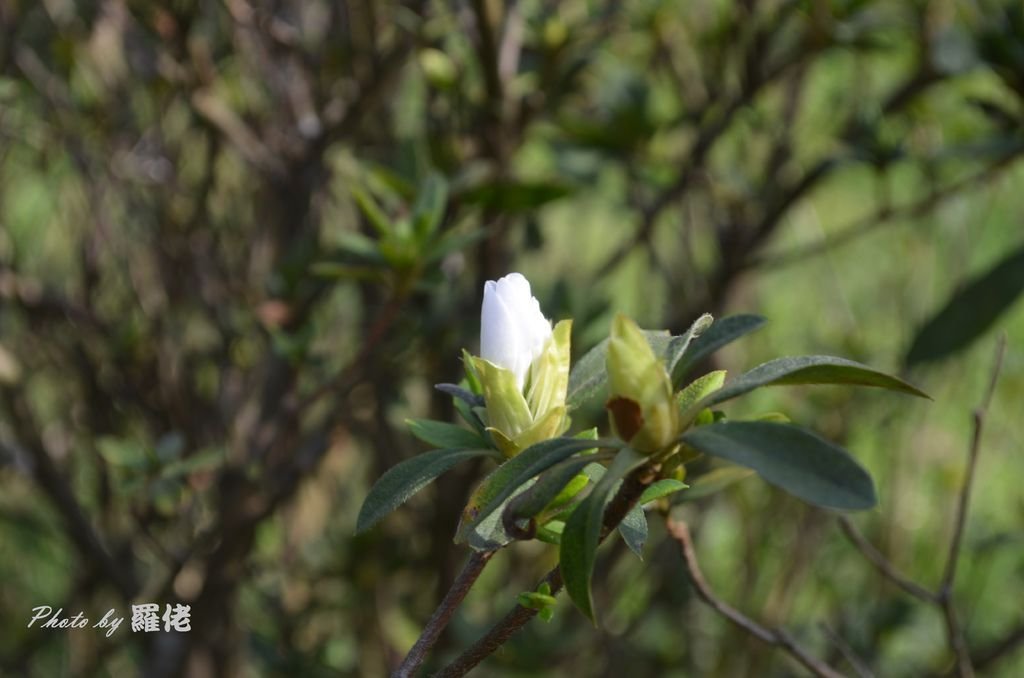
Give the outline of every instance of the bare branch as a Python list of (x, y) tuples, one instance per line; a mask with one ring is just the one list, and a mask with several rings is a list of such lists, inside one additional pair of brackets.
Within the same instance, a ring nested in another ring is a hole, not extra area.
[(953, 534), (950, 544), (945, 570), (937, 597), (945, 618), (949, 642), (955, 653), (957, 660), (957, 675), (961, 678), (973, 678), (974, 670), (962, 626), (959, 621), (953, 598), (953, 594), (958, 562), (963, 541), (963, 537), (980, 448), (981, 438), (986, 414), (992, 399), (1001, 369), (1006, 345), (1006, 338), (1003, 334), (997, 343), (993, 365), (987, 388), (980, 404), (973, 414), (973, 429), (969, 447), (964, 483), (959, 496)]
[(872, 565), (888, 580), (912, 596), (928, 603), (936, 603), (937, 599), (934, 593), (901, 574), (890, 561), (869, 542), (857, 529), (847, 515), (840, 515), (837, 520), (844, 534), (849, 540)]
[(860, 658), (843, 638), (827, 624), (823, 622), (818, 625), (828, 637), (830, 641), (849, 664), (860, 678), (873, 678), (874, 675), (863, 659)]
[[(69, 485), (44, 447), (41, 440), (34, 436), (31, 440), (22, 441), (31, 458), (33, 474), (39, 487), (50, 499), (66, 524), (66, 534), (76, 547), (116, 589), (123, 600), (131, 600), (137, 592), (138, 586), (130, 571), (122, 567), (110, 554)], [(20, 433), (25, 434), (30, 426), (27, 412), (21, 403), (11, 401), (12, 414)], [(0, 440), (0, 449), (9, 454), (15, 454), (14, 446)]]
[(766, 254), (755, 257), (749, 262), (749, 266), (764, 269), (774, 269), (802, 262), (848, 244), (896, 220), (918, 218), (929, 213), (942, 203), (977, 185), (985, 184), (1006, 168), (1024, 152), (1024, 145), (1014, 148), (986, 167), (946, 186), (939, 188), (908, 204), (896, 207), (884, 206), (868, 216), (857, 220), (837, 230), (834, 235), (817, 242), (795, 246), (788, 251), (775, 254)]
[(751, 635), (770, 645), (783, 650), (816, 676), (828, 678), (837, 678), (843, 675), (810, 654), (783, 630), (767, 628), (750, 619), (715, 595), (708, 585), (701, 572), (689, 530), (685, 522), (669, 519), (667, 523), (668, 531), (673, 538), (680, 543), (688, 577), (698, 596), (708, 605), (731, 622)]

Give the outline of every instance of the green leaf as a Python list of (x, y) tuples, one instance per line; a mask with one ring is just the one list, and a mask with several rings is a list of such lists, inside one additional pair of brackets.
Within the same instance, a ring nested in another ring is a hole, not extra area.
[(769, 482), (803, 500), (822, 507), (849, 510), (867, 509), (875, 505), (876, 497), (873, 482), (869, 474), (843, 449), (807, 430), (791, 425), (766, 422), (724, 422), (692, 429), (681, 437), (682, 442), (702, 452), (752, 469)]
[[(577, 407), (594, 397), (607, 388), (607, 380), (606, 361), (609, 341), (606, 337), (578, 360), (570, 372), (566, 401), (570, 409)], [(645, 337), (652, 348), (656, 356), (663, 359), (671, 344), (673, 337), (665, 330), (642, 330)]]
[(742, 480), (754, 475), (754, 471), (744, 467), (730, 464), (713, 469), (709, 472), (691, 479), (689, 490), (679, 498), (679, 501), (693, 501), (714, 494)]
[(724, 384), (727, 372), (723, 369), (707, 373), (695, 380), (685, 387), (677, 396), (678, 406), (681, 412), (685, 412), (693, 405), (721, 388)]
[(983, 334), (1005, 313), (1024, 292), (1024, 245), (1017, 250), (955, 292), (942, 309), (923, 325), (915, 337), (905, 359), (905, 364), (911, 366), (941, 359), (966, 347)]
[(688, 488), (687, 484), (681, 481), (670, 478), (665, 478), (655, 482), (645, 489), (638, 502), (640, 506), (675, 493)]
[(692, 417), (700, 410), (732, 399), (763, 386), (774, 385), (845, 384), (878, 387), (927, 398), (927, 394), (904, 381), (856, 362), (831, 356), (799, 356), (781, 358), (770, 361), (754, 368), (688, 408), (689, 417), (684, 414), (684, 420)]
[(105, 436), (97, 440), (97, 449), (102, 458), (109, 464), (115, 466), (136, 469), (142, 469), (154, 465), (157, 461), (155, 454), (149, 452), (145, 446), (138, 441), (127, 438), (119, 438), (111, 436)]
[(485, 448), (489, 446), (486, 441), (475, 433), (471, 431), (450, 423), (424, 419), (407, 419), (406, 423), (413, 435), (420, 440), (438, 448), (459, 448), (463, 449), (470, 448)]
[(676, 363), (671, 372), (673, 386), (678, 386), (692, 369), (701, 361), (726, 345), (745, 335), (761, 328), (766, 322), (765, 318), (757, 315), (741, 314), (714, 321), (713, 325), (692, 342), (685, 353)]
[(378, 242), (358, 232), (350, 231), (342, 231), (335, 236), (339, 248), (334, 254), (340, 259), (340, 263), (363, 263), (373, 265), (381, 265), (386, 263), (380, 251)]
[(357, 520), (356, 533), (363, 533), (429, 483), (459, 462), (472, 458), (484, 456), (501, 458), (497, 451), (486, 449), (442, 449), (426, 452), (395, 466), (384, 473), (371, 489), (362, 506)]
[(463, 401), (472, 407), (480, 407), (485, 406), (485, 401), (482, 395), (475, 394), (467, 389), (455, 384), (445, 383), (435, 384), (435, 389)]
[(572, 190), (570, 186), (547, 181), (543, 182), (535, 182), (508, 180), (497, 180), (471, 189), (460, 195), (462, 201), (469, 204), (479, 204), (504, 213), (531, 211), (544, 204), (568, 195)]
[(209, 448), (195, 453), (183, 459), (167, 464), (160, 469), (159, 477), (167, 479), (188, 475), (195, 472), (215, 468), (225, 461), (225, 452), (223, 448)]
[(490, 516), (521, 487), (538, 475), (562, 461), (583, 451), (603, 447), (620, 447), (621, 442), (613, 440), (595, 440), (560, 437), (535, 444), (527, 448), (498, 467), (484, 480), (474, 493), (464, 512), (456, 542), (463, 541), (468, 532)]
[(556, 545), (560, 545), (562, 531), (564, 528), (564, 522), (551, 520), (544, 525), (538, 527), (536, 537), (540, 541)]
[(638, 558), (643, 559), (643, 549), (648, 536), (648, 525), (642, 505), (638, 503), (626, 515), (617, 528), (627, 546)]
[(428, 266), (439, 262), (450, 254), (464, 250), (482, 240), (489, 234), (483, 229), (467, 232), (449, 231), (434, 242), (427, 250), (424, 256), (424, 264)]
[(354, 186), (350, 188), (352, 196), (360, 210), (374, 228), (382, 235), (388, 235), (392, 232), (393, 228), (390, 221), (385, 215), (374, 199), (366, 192), (358, 187)]
[[(673, 337), (668, 346), (665, 355), (666, 368), (669, 374), (673, 375), (676, 366), (684, 355), (691, 343), (711, 327), (714, 321), (711, 315), (705, 313), (699, 317), (683, 335)], [(673, 381), (673, 386), (678, 385)]]
[(584, 501), (579, 505), (569, 518), (562, 533), (560, 549), (560, 567), (567, 592), (579, 609), (591, 620), (595, 621), (590, 584), (600, 538), (605, 506), (620, 481), (633, 470), (646, 462), (648, 457), (626, 447), (618, 453), (607, 470)]
[(586, 466), (592, 463), (611, 458), (610, 453), (600, 455), (587, 455), (568, 459), (557, 464), (539, 476), (536, 482), (527, 490), (516, 496), (507, 506), (506, 513), (516, 519), (531, 518), (541, 513)]
[(448, 196), (448, 185), (443, 175), (436, 172), (430, 172), (420, 187), (412, 211), (413, 230), (422, 242), (437, 230), (443, 218)]

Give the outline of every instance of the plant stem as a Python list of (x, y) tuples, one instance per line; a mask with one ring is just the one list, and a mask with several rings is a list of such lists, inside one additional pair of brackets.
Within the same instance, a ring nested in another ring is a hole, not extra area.
[(937, 600), (942, 610), (947, 629), (948, 640), (956, 657), (957, 675), (961, 678), (973, 678), (975, 673), (962, 625), (960, 624), (953, 597), (954, 585), (974, 479), (979, 455), (981, 438), (986, 414), (992, 399), (1001, 369), (1007, 339), (1003, 334), (997, 344), (993, 366), (986, 391), (980, 404), (973, 413), (973, 428), (967, 458), (964, 483), (960, 493), (954, 527), (943, 577), (937, 595)]
[(447, 593), (426, 624), (419, 638), (406, 656), (399, 668), (392, 674), (392, 678), (411, 678), (422, 664), (426, 656), (450, 621), (455, 611), (461, 603), (495, 552), (491, 551), (482, 552), (474, 551)]

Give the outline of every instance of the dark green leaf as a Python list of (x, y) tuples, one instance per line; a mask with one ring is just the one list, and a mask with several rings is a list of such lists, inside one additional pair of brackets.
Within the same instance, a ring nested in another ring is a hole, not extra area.
[(701, 361), (726, 345), (739, 338), (762, 327), (766, 321), (762, 316), (742, 314), (716, 320), (713, 325), (692, 342), (685, 353), (676, 363), (671, 373), (673, 386), (678, 387), (689, 372)]
[(498, 180), (470, 189), (460, 196), (463, 202), (477, 204), (506, 213), (513, 213), (533, 210), (542, 205), (568, 195), (573, 190), (569, 186), (552, 182), (525, 182), (510, 180)]
[(628, 447), (619, 452), (605, 473), (586, 498), (571, 515), (562, 533), (560, 549), (560, 567), (567, 592), (579, 609), (591, 620), (595, 621), (590, 584), (602, 527), (605, 506), (620, 481), (633, 470), (649, 459)]
[(370, 491), (361, 508), (357, 521), (356, 534), (366, 531), (386, 515), (406, 501), (414, 494), (443, 473), (461, 461), (475, 457), (486, 456), (496, 457), (500, 455), (493, 450), (481, 449), (443, 449), (426, 452), (395, 466), (382, 475)]
[(710, 328), (713, 324), (713, 317), (709, 314), (703, 314), (693, 323), (686, 333), (672, 338), (667, 348), (665, 355), (665, 360), (666, 368), (669, 374), (674, 374), (675, 368), (684, 355), (691, 343)]
[(485, 448), (489, 445), (474, 432), (450, 423), (423, 419), (410, 419), (405, 421), (412, 434), (419, 439), (437, 448)]
[(952, 295), (943, 308), (922, 327), (915, 337), (904, 361), (909, 366), (937, 360), (952, 354), (966, 347), (988, 330), (1013, 304), (1024, 292), (1024, 247), (1021, 247)]
[(462, 400), (471, 406), (476, 407), (485, 405), (485, 401), (482, 395), (476, 394), (462, 387), (455, 384), (445, 383), (435, 384), (435, 389), (451, 396)]
[(721, 403), (747, 393), (759, 387), (771, 385), (834, 384), (845, 384), (878, 387), (927, 398), (926, 394), (915, 387), (897, 378), (856, 362), (829, 356), (800, 356), (781, 358), (767, 362), (749, 371), (690, 407), (687, 414), (693, 416), (702, 409)]
[(846, 451), (814, 433), (795, 426), (768, 422), (725, 422), (692, 429), (681, 437), (683, 442), (700, 451), (752, 469), (770, 483), (810, 503), (828, 508), (847, 510), (868, 509), (876, 504), (876, 495), (871, 477)]
[(626, 515), (618, 526), (618, 530), (628, 548), (642, 560), (643, 556), (643, 549), (648, 536), (648, 526), (642, 505), (638, 503)]

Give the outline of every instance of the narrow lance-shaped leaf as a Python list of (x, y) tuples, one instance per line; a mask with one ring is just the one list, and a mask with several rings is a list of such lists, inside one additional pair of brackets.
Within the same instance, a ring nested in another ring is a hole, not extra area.
[(648, 503), (675, 493), (688, 488), (687, 484), (681, 481), (671, 478), (664, 478), (653, 483), (645, 489), (639, 500), (638, 504), (643, 505)]
[(791, 425), (768, 422), (724, 422), (692, 429), (681, 437), (682, 442), (702, 452), (752, 469), (769, 482), (799, 498), (822, 507), (846, 510), (860, 510), (875, 506), (876, 498), (872, 477), (845, 450), (807, 430)]
[(500, 453), (486, 449), (443, 449), (426, 452), (395, 466), (384, 473), (371, 489), (362, 506), (357, 520), (356, 533), (363, 533), (425, 486), (459, 462), (472, 458), (486, 456), (500, 459)]
[(436, 172), (431, 172), (420, 187), (412, 210), (413, 216), (414, 231), (422, 239), (436, 231), (442, 220), (447, 201), (448, 186), (444, 176)]
[(389, 235), (392, 230), (392, 224), (373, 198), (369, 194), (358, 187), (354, 186), (350, 188), (351, 193), (359, 208), (372, 226), (382, 235)]
[(590, 584), (602, 527), (605, 507), (619, 481), (647, 461), (647, 457), (629, 448), (622, 449), (588, 496), (574, 511), (567, 522), (562, 534), (560, 549), (560, 567), (568, 594), (580, 610), (591, 620), (595, 620)]
[(940, 311), (923, 325), (913, 340), (905, 360), (906, 365), (911, 366), (941, 359), (969, 345), (993, 325), (1024, 293), (1024, 245), (986, 272), (975, 278), (951, 297)]
[(694, 417), (700, 410), (740, 396), (762, 386), (775, 385), (844, 384), (878, 387), (926, 398), (926, 394), (907, 382), (856, 362), (831, 356), (799, 356), (781, 358), (767, 362), (742, 375), (688, 408), (685, 419)]
[(448, 449), (455, 448), (488, 448), (487, 442), (474, 432), (450, 423), (424, 419), (410, 419), (406, 422), (412, 434), (419, 439), (435, 447)]

